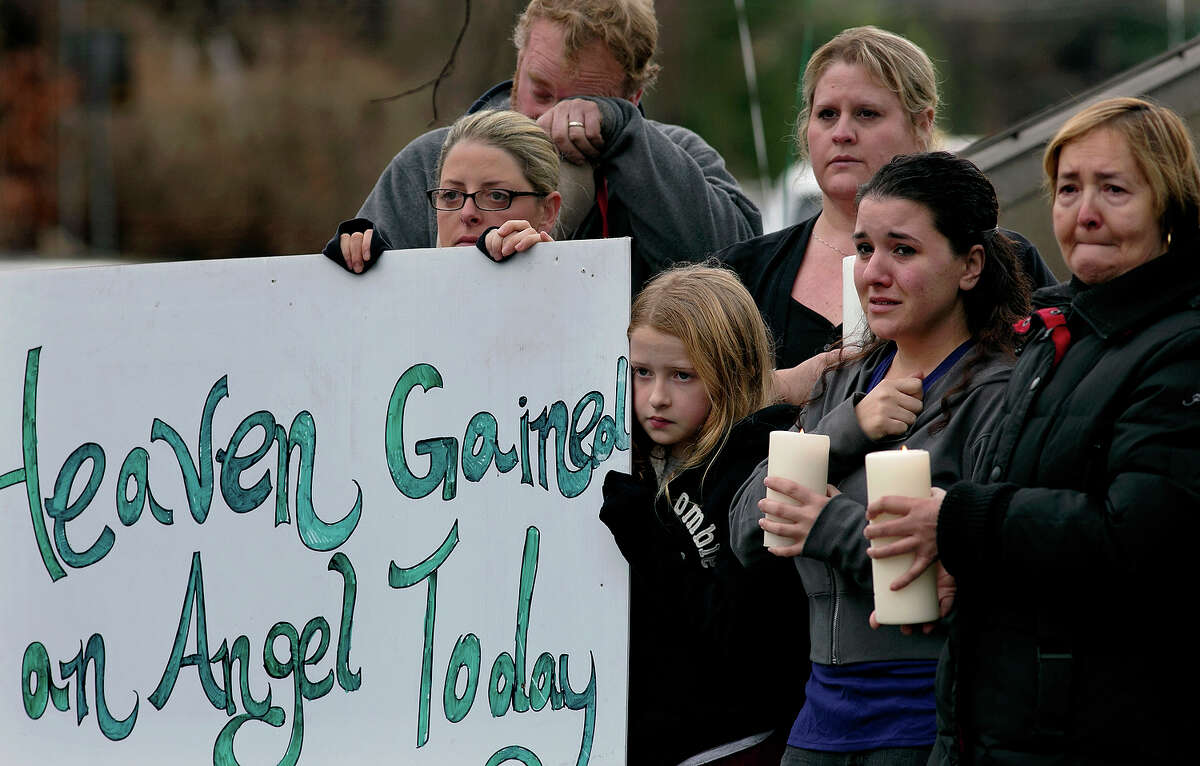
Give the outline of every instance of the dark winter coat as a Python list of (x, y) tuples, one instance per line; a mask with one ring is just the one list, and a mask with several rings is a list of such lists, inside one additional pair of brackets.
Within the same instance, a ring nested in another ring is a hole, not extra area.
[(1182, 691), (1194, 698), (1195, 657), (1192, 622), (1195, 577), (1184, 579), (1184, 566), (1196, 558), (1192, 542), (1200, 509), (1200, 252), (1171, 252), (1104, 284), (1088, 287), (1074, 281), (1035, 293), (1035, 317), (1006, 395), (1006, 418), (990, 443), (977, 482), (953, 485), (942, 506), (937, 533), (940, 557), (959, 584), (948, 649), (939, 669), (939, 741), (935, 754), (941, 763), (1083, 764), (1172, 762), (1193, 733), (1182, 721), (1196, 703), (1181, 703)]

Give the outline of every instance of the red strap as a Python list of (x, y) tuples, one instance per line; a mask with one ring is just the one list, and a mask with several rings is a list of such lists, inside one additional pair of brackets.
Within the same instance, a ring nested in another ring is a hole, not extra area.
[[(1066, 324), (1066, 319), (1061, 309), (1057, 308), (1043, 308), (1035, 311), (1036, 316), (1040, 319), (1042, 326), (1049, 330), (1051, 339), (1055, 348), (1055, 355), (1052, 365), (1056, 367), (1064, 355), (1071, 341), (1070, 331)], [(1027, 334), (1032, 326), (1032, 317), (1028, 317), (1014, 323), (1014, 330), (1019, 334)]]
[(1036, 311), (1046, 328), (1050, 330), (1050, 336), (1055, 348), (1054, 367), (1060, 362), (1070, 343), (1070, 332), (1066, 324), (1066, 320), (1060, 308), (1044, 308)]
[(1061, 309), (1057, 308), (1042, 308), (1035, 312), (1041, 319), (1045, 327), (1052, 329), (1066, 324), (1066, 320)]
[(609, 232), (608, 209), (609, 201), (607, 187), (607, 180), (603, 178), (597, 188), (596, 202), (599, 208), (602, 220), (602, 238), (609, 239)]

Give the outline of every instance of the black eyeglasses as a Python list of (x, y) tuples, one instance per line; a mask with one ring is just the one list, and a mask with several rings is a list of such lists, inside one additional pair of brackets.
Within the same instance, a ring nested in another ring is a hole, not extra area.
[(496, 188), (485, 188), (469, 194), (457, 189), (433, 189), (427, 191), (429, 202), (435, 209), (445, 211), (455, 211), (464, 207), (467, 199), (472, 199), (480, 211), (501, 211), (510, 208), (514, 198), (523, 196), (546, 197), (548, 192), (516, 191)]

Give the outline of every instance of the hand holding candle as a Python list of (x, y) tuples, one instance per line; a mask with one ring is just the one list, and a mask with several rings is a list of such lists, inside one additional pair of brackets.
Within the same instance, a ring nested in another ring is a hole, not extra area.
[[(826, 490), (828, 470), (829, 438), (823, 435), (786, 431), (774, 431), (770, 435), (767, 475), (789, 479), (813, 491), (823, 495)], [(764, 530), (764, 547), (781, 547), (791, 545), (797, 541)], [(793, 505), (797, 503), (787, 496), (768, 488), (766, 492), (767, 499)], [(781, 519), (767, 515), (768, 520), (777, 521)]]
[[(934, 568), (927, 568), (914, 580), (899, 590), (891, 590), (891, 584), (909, 571), (915, 560), (915, 554), (907, 553), (883, 558), (872, 557), (876, 620), (881, 624), (909, 625), (935, 621), (940, 616)], [(902, 450), (870, 453), (865, 458), (868, 488), (868, 503), (872, 505), (885, 496), (924, 499), (932, 498), (929, 457), (925, 450)], [(869, 533), (872, 549), (893, 542), (895, 538), (883, 538)], [(874, 524), (896, 518), (893, 514), (879, 513), (869, 523)]]
[(868, 552), (870, 558), (885, 559), (901, 554), (914, 554), (914, 563), (907, 571), (891, 584), (892, 588), (904, 587), (938, 559), (937, 528), (941, 505), (946, 494), (945, 490), (934, 486), (930, 497), (921, 499), (896, 496), (886, 496), (867, 506), (867, 518), (875, 522), (868, 525), (864, 533), (870, 540), (890, 540), (871, 547)]

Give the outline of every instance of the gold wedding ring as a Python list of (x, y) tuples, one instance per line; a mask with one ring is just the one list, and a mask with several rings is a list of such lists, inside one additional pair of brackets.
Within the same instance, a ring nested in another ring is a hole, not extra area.
[(584, 123), (577, 121), (568, 121), (567, 126), (569, 128), (576, 127), (580, 127), (580, 128), (584, 127)]

